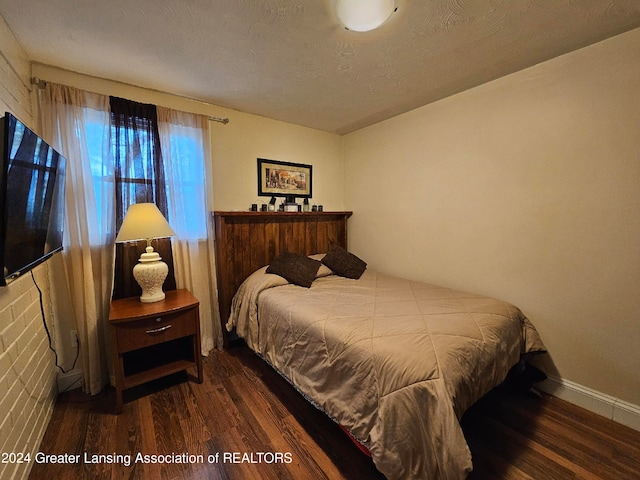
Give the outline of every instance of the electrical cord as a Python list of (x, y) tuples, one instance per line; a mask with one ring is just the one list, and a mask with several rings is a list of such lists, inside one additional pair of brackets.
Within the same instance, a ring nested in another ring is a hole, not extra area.
[(75, 368), (77, 361), (79, 357), (80, 347), (80, 343), (78, 339), (78, 346), (73, 364), (70, 369), (66, 370), (59, 365), (58, 362), (59, 361), (57, 351), (53, 348), (51, 335), (47, 325), (43, 303), (43, 294), (34, 277), (33, 271), (30, 271), (31, 276), (34, 284), (39, 293), (39, 301), (40, 307), (44, 328), (48, 338), (49, 349), (54, 353), (55, 357), (55, 366), (63, 373), (67, 373)]

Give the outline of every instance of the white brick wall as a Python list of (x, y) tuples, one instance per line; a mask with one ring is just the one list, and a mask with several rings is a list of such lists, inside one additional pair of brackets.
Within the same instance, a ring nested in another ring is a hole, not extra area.
[[(6, 287), (0, 288), (0, 452), (18, 452), (34, 454), (38, 449), (52, 412), (56, 394), (56, 375), (53, 354), (48, 347), (48, 339), (44, 329), (39, 300), (39, 294), (30, 275), (25, 275)], [(27, 478), (30, 464), (0, 464), (0, 479)], [(46, 285), (46, 264), (34, 270), (35, 278), (39, 285)]]
[[(39, 448), (54, 407), (56, 394), (56, 371), (53, 354), (49, 348), (39, 304), (39, 294), (29, 273), (5, 287), (0, 287), (0, 453), (30, 453), (32, 457)], [(6, 111), (10, 111), (27, 124), (34, 126), (29, 89), (31, 67), (24, 52), (2, 18), (0, 16), (0, 117)], [(27, 479), (31, 467), (30, 463), (17, 464), (0, 463), (0, 479)], [(50, 323), (47, 274), (48, 262), (34, 269), (35, 278), (45, 295), (45, 315)]]

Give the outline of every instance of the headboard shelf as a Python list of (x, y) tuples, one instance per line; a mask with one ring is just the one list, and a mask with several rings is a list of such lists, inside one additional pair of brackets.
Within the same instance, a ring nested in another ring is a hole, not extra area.
[[(281, 252), (288, 251), (308, 255), (327, 252), (333, 246), (347, 247), (347, 220), (353, 213), (348, 211), (330, 212), (284, 212), (214, 211), (213, 215), (215, 224), (216, 264), (220, 318), (224, 328), (229, 316), (232, 298), (240, 285), (251, 273), (268, 264)], [(225, 334), (225, 346), (228, 340)]]
[(251, 211), (215, 211), (212, 213), (214, 217), (258, 217), (271, 218), (284, 217), (282, 218), (291, 217), (325, 217), (346, 216), (347, 219), (353, 213), (349, 211), (332, 211), (310, 212), (279, 212), (281, 211), (273, 212)]

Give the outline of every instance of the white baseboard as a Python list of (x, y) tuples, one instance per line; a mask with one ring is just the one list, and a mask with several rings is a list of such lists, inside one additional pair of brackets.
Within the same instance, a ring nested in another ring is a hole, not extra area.
[(84, 384), (84, 378), (83, 371), (79, 369), (75, 369), (65, 373), (59, 373), (57, 376), (57, 381), (58, 393), (60, 393), (77, 388), (81, 388)]
[(635, 405), (596, 391), (576, 383), (557, 377), (550, 376), (548, 379), (536, 385), (536, 387), (543, 391), (593, 412), (634, 429), (640, 431), (640, 407)]

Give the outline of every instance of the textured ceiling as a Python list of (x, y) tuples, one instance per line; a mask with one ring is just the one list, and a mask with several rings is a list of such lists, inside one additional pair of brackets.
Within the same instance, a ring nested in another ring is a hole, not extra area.
[(348, 32), (338, 24), (329, 0), (0, 0), (0, 12), (32, 61), (91, 75), (172, 93), (239, 110), (310, 127), (343, 134), (623, 32), (640, 26), (640, 0), (397, 0), (398, 10), (380, 30), (364, 33)]

